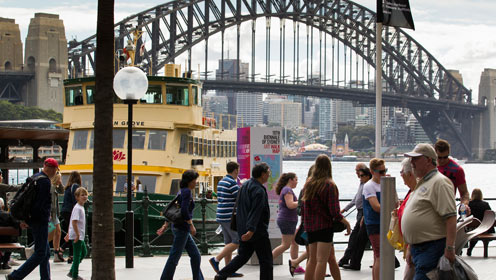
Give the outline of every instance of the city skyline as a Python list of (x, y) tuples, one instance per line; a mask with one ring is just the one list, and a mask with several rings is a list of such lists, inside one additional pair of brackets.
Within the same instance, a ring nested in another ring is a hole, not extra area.
[[(467, 1), (457, 0), (450, 1), (444, 0), (439, 1), (417, 0), (410, 3), (417, 31), (405, 30), (409, 34), (429, 51), (446, 69), (458, 69), (463, 76), (465, 86), (474, 92), (474, 102), (476, 102), (481, 73), (486, 68), (496, 68), (496, 37), (487, 35), (496, 33), (496, 20), (492, 15), (492, 11), (496, 10), (496, 2), (487, 0), (470, 1), (469, 5)], [(42, 1), (27, 0), (19, 2), (0, 0), (3, 12), (0, 16), (15, 19), (21, 30), (21, 41), (25, 41), (29, 21), (36, 12), (58, 13), (66, 26), (66, 36), (68, 41), (73, 39), (82, 40), (94, 34), (96, 30), (96, 19), (97, 1), (56, 1), (52, 0)], [(115, 0), (115, 21), (118, 22), (124, 18), (163, 3), (165, 1), (147, 1), (139, 4), (129, 0)], [(375, 11), (375, 1), (369, 0), (358, 0), (353, 1), (366, 7)], [(259, 66), (263, 66), (262, 62), (266, 57), (262, 54), (257, 52), (257, 71)], [(234, 53), (235, 45), (234, 40), (230, 47), (227, 43), (227, 49)], [(211, 64), (217, 63), (217, 58), (212, 57), (212, 61), (209, 60), (209, 69)], [(278, 28), (277, 19), (273, 20), (274, 29)], [(241, 55), (242, 62), (250, 62), (245, 59)], [(262, 32), (258, 32), (261, 37), (266, 36)], [(233, 36), (226, 32), (226, 38)], [(242, 32), (247, 32), (246, 28), (242, 28)], [(179, 64), (183, 62), (182, 58), (178, 60)], [(214, 48), (213, 41), (209, 46)], [(278, 29), (273, 31), (278, 34)]]

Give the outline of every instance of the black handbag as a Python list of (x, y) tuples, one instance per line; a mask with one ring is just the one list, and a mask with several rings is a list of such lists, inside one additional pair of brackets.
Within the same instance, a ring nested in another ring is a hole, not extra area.
[(170, 203), (165, 206), (163, 211), (162, 212), (163, 215), (167, 221), (172, 223), (175, 224), (182, 223), (183, 221), (180, 204), (178, 203), (179, 195), (177, 195)]
[(299, 245), (305, 246), (309, 245), (308, 241), (308, 237), (305, 233), (307, 232), (305, 232), (303, 223), (301, 223), (299, 228), (296, 234), (295, 235), (295, 242)]
[(345, 230), (346, 228), (346, 226), (340, 221), (333, 221), (332, 228), (333, 232), (341, 232)]

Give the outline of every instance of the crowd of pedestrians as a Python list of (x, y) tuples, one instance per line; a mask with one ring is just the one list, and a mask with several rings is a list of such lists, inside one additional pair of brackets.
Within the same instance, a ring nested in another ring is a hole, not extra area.
[[(216, 219), (223, 236), (225, 245), (219, 254), (208, 260), (216, 274), (214, 279), (224, 279), (245, 276), (239, 270), (256, 252), (260, 266), (260, 279), (273, 279), (273, 261), (286, 251), (290, 249), (289, 274), (305, 274), (305, 279), (323, 279), (327, 276), (341, 280), (340, 268), (351, 270), (361, 270), (363, 253), (369, 242), (373, 250), (372, 279), (378, 280), (380, 268), (380, 243), (381, 177), (389, 176), (385, 160), (373, 157), (368, 164), (359, 163), (354, 167), (358, 180), (358, 189), (354, 197), (344, 208), (340, 208), (338, 183), (333, 180), (331, 159), (326, 155), (319, 155), (309, 170), (298, 198), (294, 191), (298, 184), (298, 176), (292, 172), (283, 173), (274, 185), (274, 190), (279, 199), (276, 223), (281, 233), (281, 244), (272, 249), (268, 231), (270, 211), (266, 184), (271, 175), (270, 167), (264, 162), (256, 164), (251, 171), (251, 178), (243, 181), (238, 178), (240, 166), (237, 162), (229, 162), (226, 166), (227, 175), (218, 182), (216, 196), (218, 201)], [(397, 217), (401, 236), (404, 240), (405, 280), (429, 279), (426, 274), (436, 267), (441, 255), (453, 262), (455, 258), (456, 219), (457, 215), (455, 196), (459, 193), (462, 204), (466, 206), (467, 211), (482, 221), (485, 210), (490, 210), (489, 204), (484, 201), (481, 190), (476, 188), (469, 199), (463, 168), (450, 158), (450, 146), (448, 142), (440, 139), (433, 145), (420, 143), (410, 152), (404, 154), (400, 175), (408, 189), (406, 196), (398, 201), (397, 207), (392, 214)], [(58, 161), (48, 157), (44, 162), (43, 171), (32, 176), (38, 178), (35, 204), (31, 206), (30, 219), (25, 221), (15, 221), (4, 209), (5, 192), (18, 190), (19, 186), (0, 185), (0, 224), (31, 229), (35, 246), (27, 249), (28, 260), (17, 269), (6, 275), (6, 279), (23, 279), (39, 265), (41, 280), (50, 279), (50, 241), (53, 242), (54, 262), (65, 262), (64, 251), (68, 251), (67, 263), (73, 263), (67, 277), (80, 280), (78, 269), (79, 265), (87, 253), (85, 241), (85, 214), (84, 205), (88, 198), (88, 192), (81, 184), (81, 175), (76, 170), (71, 173), (65, 186), (58, 171)], [(173, 223), (166, 222), (156, 232), (161, 236), (169, 227), (173, 235), (172, 246), (161, 276), (161, 280), (174, 279), (176, 267), (184, 249), (189, 254), (193, 280), (204, 280), (200, 267), (201, 257), (193, 237), (197, 232), (192, 218), (195, 205), (193, 195), (199, 174), (193, 170), (187, 170), (182, 175), (177, 201), (180, 206), (181, 219)], [(338, 263), (334, 248), (334, 233), (344, 229), (349, 237), (348, 246)], [(10, 252), (0, 252), (0, 269), (10, 269)], [(343, 214), (349, 211), (356, 207), (356, 221), (353, 230)], [(59, 210), (58, 194), (64, 194), (63, 205)], [(470, 255), (476, 243), (471, 242), (466, 255)], [(299, 256), (299, 245), (305, 245), (305, 251)], [(60, 244), (62, 231), (67, 233)], [(299, 266), (306, 259), (306, 268)], [(232, 259), (232, 253), (237, 250), (237, 255)], [(330, 276), (325, 273), (329, 265)], [(220, 268), (222, 259), (226, 264)], [(400, 266), (397, 258), (395, 267)]]

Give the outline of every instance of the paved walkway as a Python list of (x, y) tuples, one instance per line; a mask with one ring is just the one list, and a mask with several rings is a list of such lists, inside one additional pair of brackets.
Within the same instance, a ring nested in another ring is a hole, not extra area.
[[(133, 269), (125, 269), (125, 257), (117, 257), (115, 262), (116, 270), (116, 280), (124, 280), (159, 279), (167, 258), (167, 256), (156, 256), (148, 258), (135, 257), (134, 262), (135, 265)], [(483, 258), (482, 248), (476, 247), (473, 253), (473, 257), (463, 256), (478, 274), (480, 280), (486, 280), (495, 279), (494, 274), (496, 263), (496, 247), (490, 247), (488, 260)], [(349, 280), (367, 280), (371, 279), (371, 270), (368, 266), (372, 264), (372, 251), (366, 251), (362, 263), (362, 271), (355, 271), (341, 270), (342, 279)], [(176, 270), (175, 279), (181, 280), (186, 279), (191, 279), (191, 273), (188, 255), (183, 255)], [(71, 266), (66, 263), (54, 263), (51, 259), (52, 280), (70, 279), (66, 276)], [(274, 279), (291, 279), (288, 268), (287, 261), (290, 254), (287, 253), (283, 255), (284, 260), (283, 265), (274, 265)], [(246, 276), (238, 279), (253, 280), (259, 279), (259, 266), (246, 265), (238, 271), (242, 273)], [(215, 274), (208, 261), (211, 256), (202, 256), (202, 261), (201, 266), (205, 279), (213, 279)], [(80, 276), (87, 280), (91, 279), (91, 259), (86, 259), (81, 263), (80, 270)], [(402, 261), (402, 266), (395, 270), (395, 279), (402, 279), (404, 264)], [(37, 268), (25, 279), (30, 280), (39, 279), (39, 273)], [(336, 255), (338, 259), (345, 253), (341, 250), (337, 250)], [(4, 279), (2, 275), (10, 271), (6, 270), (0, 270), (0, 279)], [(295, 275), (294, 279), (304, 279), (303, 275)], [(397, 257), (401, 260), (401, 254), (397, 252)]]

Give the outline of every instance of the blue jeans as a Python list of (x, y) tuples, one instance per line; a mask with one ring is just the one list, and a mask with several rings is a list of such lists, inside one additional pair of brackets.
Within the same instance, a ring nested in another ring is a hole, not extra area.
[(184, 249), (186, 250), (190, 258), (190, 262), (193, 276), (193, 280), (204, 280), (202, 273), (200, 269), (201, 257), (198, 249), (192, 237), (189, 232), (178, 229), (173, 227), (172, 231), (174, 236), (171, 250), (170, 250), (168, 259), (162, 273), (160, 280), (172, 280), (178, 263)]
[(39, 264), (40, 274), (40, 280), (50, 280), (50, 265), (49, 267), (50, 250), (48, 242), (48, 223), (34, 223), (29, 225), (32, 231), (33, 238), (34, 242), (34, 252), (32, 256), (22, 265), (18, 269), (13, 271), (10, 275), (15, 279), (23, 279), (35, 269)]
[(437, 240), (430, 241), (418, 244), (411, 245), (411, 254), (413, 262), (415, 266), (415, 273), (414, 280), (426, 280), (430, 279), (425, 275), (432, 270), (437, 267), (440, 258), (443, 256), (445, 247), (446, 239), (445, 238)]

